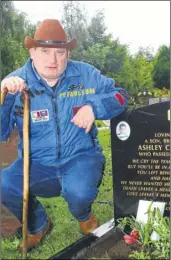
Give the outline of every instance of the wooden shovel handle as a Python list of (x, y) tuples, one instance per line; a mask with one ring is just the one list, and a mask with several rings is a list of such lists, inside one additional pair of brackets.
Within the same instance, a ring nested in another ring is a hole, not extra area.
[(28, 209), (29, 189), (29, 97), (28, 93), (24, 90), (22, 93), (22, 94), (24, 101), (23, 121), (23, 140), (24, 152), (23, 156), (24, 158), (24, 166), (23, 171), (24, 175), (23, 182), (23, 215), (22, 220), (23, 224), (22, 233), (23, 243), (23, 247), (22, 258), (25, 259), (27, 258), (27, 247), (28, 247), (27, 243), (28, 229), (27, 230), (28, 222)]
[(5, 87), (1, 92), (1, 104), (2, 106), (5, 100), (6, 95), (8, 91), (9, 90)]
[[(24, 175), (23, 182), (23, 215), (22, 219), (23, 225), (22, 231), (23, 243), (23, 248), (22, 257), (23, 259), (27, 259), (27, 241), (28, 231), (27, 227), (28, 223), (28, 209), (29, 189), (29, 97), (28, 93), (24, 90), (22, 91), (22, 95), (24, 102), (23, 121), (23, 138), (24, 156), (23, 154), (24, 160), (24, 164), (23, 171)], [(1, 95), (1, 105), (3, 105), (8, 90), (6, 87), (2, 90)]]

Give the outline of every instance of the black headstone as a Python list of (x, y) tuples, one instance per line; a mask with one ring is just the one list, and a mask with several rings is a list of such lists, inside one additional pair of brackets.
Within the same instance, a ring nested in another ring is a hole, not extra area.
[(114, 216), (116, 221), (120, 217), (132, 215), (136, 216), (138, 208), (139, 200), (157, 201), (166, 202), (164, 215), (170, 215), (170, 209), (169, 205), (170, 197), (170, 120), (169, 116), (170, 102), (163, 102), (127, 111), (111, 120), (112, 161), (114, 196)]

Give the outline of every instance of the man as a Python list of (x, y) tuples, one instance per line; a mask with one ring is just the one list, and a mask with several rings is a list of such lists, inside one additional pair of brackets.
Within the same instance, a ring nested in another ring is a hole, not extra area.
[[(93, 123), (97, 119), (110, 119), (124, 111), (127, 107), (127, 101), (126, 92), (122, 89), (116, 89), (114, 80), (102, 76), (98, 70), (92, 66), (86, 63), (73, 61), (69, 60), (70, 50), (76, 47), (76, 40), (67, 41), (67, 37), (61, 25), (57, 20), (47, 19), (41, 23), (35, 34), (33, 39), (26, 37), (25, 44), (30, 53), (30, 59), (25, 63), (23, 67), (9, 74), (1, 83), (1, 92), (6, 87), (8, 91), (4, 104), (1, 108), (2, 130), (2, 141), (6, 140), (13, 130), (15, 123), (18, 129), (20, 139), (18, 147), (18, 159), (9, 167), (2, 171), (2, 185), (1, 190), (2, 204), (21, 221), (22, 217), (22, 199), (23, 193), (22, 189), (23, 177), (23, 142), (22, 138), (23, 112), (23, 102), (21, 93), (25, 88), (30, 96), (30, 184), (29, 205), (28, 228), (29, 232), (28, 239), (28, 249), (35, 247), (40, 243), (52, 226), (51, 220), (46, 214), (45, 210), (35, 196), (44, 197), (53, 197), (62, 195), (67, 202), (70, 212), (79, 222), (81, 230), (84, 234), (91, 232), (98, 227), (98, 222), (93, 215), (91, 211), (91, 206), (97, 196), (99, 187), (103, 174), (105, 159), (101, 152), (101, 148), (97, 138), (97, 131)], [(21, 241), (20, 250), (22, 250), (23, 244)]]
[(126, 138), (129, 137), (127, 128), (125, 124), (123, 123), (121, 123), (119, 127), (118, 137), (122, 140), (128, 139)]

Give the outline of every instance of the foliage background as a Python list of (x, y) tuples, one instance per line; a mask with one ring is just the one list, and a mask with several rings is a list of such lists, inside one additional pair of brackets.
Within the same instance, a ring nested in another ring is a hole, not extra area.
[[(158, 52), (153, 56), (150, 48), (139, 47), (139, 51), (135, 55), (130, 55), (129, 50), (129, 46), (120, 43), (119, 39), (113, 39), (112, 35), (106, 33), (107, 28), (105, 24), (105, 18), (103, 12), (99, 10), (91, 19), (89, 23), (88, 21), (86, 11), (80, 1), (63, 1), (62, 16), (62, 24), (68, 36), (68, 39), (76, 38), (78, 43), (77, 48), (71, 52), (71, 59), (83, 61), (92, 64), (100, 70), (102, 74), (115, 79), (117, 85), (119, 85), (127, 90), (132, 97), (142, 90), (146, 90), (155, 91), (157, 89), (164, 89), (169, 90), (170, 82), (170, 46), (163, 45), (159, 47)], [(34, 32), (40, 23), (32, 24), (29, 20), (26, 13), (17, 11), (12, 1), (3, 1), (1, 4), (1, 15), (0, 19), (1, 25), (1, 69), (2, 67), (1, 76), (3, 78), (9, 73), (23, 65), (29, 56), (28, 50), (24, 47), (24, 39), (26, 35), (33, 37)], [(169, 95), (169, 91), (167, 91), (166, 95)]]

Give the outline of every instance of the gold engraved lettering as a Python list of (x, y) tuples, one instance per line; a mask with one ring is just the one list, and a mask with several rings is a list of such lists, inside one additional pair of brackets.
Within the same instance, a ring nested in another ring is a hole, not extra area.
[(161, 151), (162, 149), (162, 145), (139, 145), (138, 150), (139, 152), (139, 150), (144, 151), (144, 150), (147, 151)]
[(121, 184), (126, 185), (127, 183), (127, 181), (121, 181)]
[(142, 181), (129, 181), (129, 184), (132, 185), (142, 185)]
[(166, 151), (170, 151), (170, 144), (168, 144), (166, 145), (165, 146)]
[(153, 169), (153, 165), (138, 165), (138, 169), (145, 169), (152, 170)]
[(139, 156), (144, 157), (142, 156), (146, 156), (150, 157), (152, 155), (151, 152), (139, 152)]
[(164, 193), (159, 195), (161, 196), (159, 197), (163, 197), (170, 198), (170, 194)]
[(139, 163), (139, 159), (134, 159), (133, 158), (132, 163)]
[(154, 192), (150, 193), (145, 192), (141, 192), (140, 191), (139, 196), (152, 197), (154, 197), (156, 194)]
[(152, 143), (161, 143), (160, 139), (150, 139), (149, 142)]
[(138, 191), (154, 191), (153, 187), (138, 187)]
[(163, 165), (162, 164), (161, 169), (170, 170), (170, 165)]
[(158, 164), (159, 162), (159, 160), (151, 159), (151, 163), (154, 164)]
[(135, 190), (133, 191), (137, 190), (137, 187), (132, 186), (134, 187), (124, 186), (123, 185), (123, 190), (128, 190), (126, 191), (131, 190)]
[(170, 133), (155, 133), (155, 137), (170, 137)]
[(161, 163), (164, 164), (170, 164), (170, 160), (165, 160), (161, 159)]
[(128, 165), (128, 169), (131, 169), (136, 168), (136, 165)]
[(163, 187), (158, 190), (161, 192), (170, 192), (170, 189), (168, 188), (163, 188)]
[(138, 192), (132, 191), (134, 192), (127, 192), (127, 196), (136, 196), (137, 197), (138, 196)]
[(161, 156), (168, 157), (170, 155), (169, 152), (153, 152), (152, 155), (155, 156)]
[(164, 177), (163, 175), (162, 180), (169, 181), (170, 181), (170, 177)]
[(163, 139), (163, 142), (166, 143), (170, 143), (170, 139)]
[(169, 175), (170, 177), (170, 173), (166, 171), (160, 171), (159, 174), (162, 175)]

